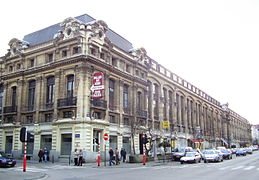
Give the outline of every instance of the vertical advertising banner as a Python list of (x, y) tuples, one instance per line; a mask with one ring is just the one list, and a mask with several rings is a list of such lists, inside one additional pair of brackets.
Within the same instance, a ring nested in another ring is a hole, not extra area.
[(102, 98), (104, 95), (104, 74), (101, 72), (96, 72), (98, 73), (94, 73), (92, 76), (92, 85), (91, 89), (92, 93), (92, 98)]

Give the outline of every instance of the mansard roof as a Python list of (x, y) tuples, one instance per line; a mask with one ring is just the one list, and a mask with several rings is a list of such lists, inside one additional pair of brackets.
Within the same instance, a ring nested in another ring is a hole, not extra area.
[[(60, 30), (62, 30), (60, 23), (56, 23), (58, 24), (53, 25), (38, 31), (28, 34), (24, 36), (23, 40), (29, 43), (31, 47), (48, 41), (53, 39), (54, 35)], [(125, 51), (128, 52), (133, 48), (132, 44), (127, 40), (110, 29), (106, 32), (106, 35), (110, 40), (113, 44)], [(74, 18), (86, 24), (89, 23), (95, 20), (95, 19), (90, 16), (86, 14)]]

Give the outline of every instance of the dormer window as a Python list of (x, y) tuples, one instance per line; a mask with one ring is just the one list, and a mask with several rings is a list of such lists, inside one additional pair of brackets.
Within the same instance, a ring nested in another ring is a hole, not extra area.
[(48, 61), (48, 62), (52, 62), (53, 60), (53, 53), (51, 53), (47, 55)]

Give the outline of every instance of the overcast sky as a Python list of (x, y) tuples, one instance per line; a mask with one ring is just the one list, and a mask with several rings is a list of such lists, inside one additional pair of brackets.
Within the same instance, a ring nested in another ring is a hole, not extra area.
[(0, 35), (0, 56), (3, 56), (7, 52), (9, 40), (15, 37), (21, 39), (27, 34), (44, 28), (62, 21), (68, 17), (73, 17), (84, 14), (88, 14), (96, 19), (104, 20), (110, 28), (131, 42), (135, 48), (140, 47), (144, 47), (147, 51), (149, 56), (175, 73), (222, 103), (228, 102), (230, 108), (248, 120), (251, 124), (259, 124), (258, 112), (259, 90), (259, 73), (258, 68), (259, 50), (259, 0), (162, 0), (158, 1), (152, 0), (130, 0), (126, 1), (118, 0), (64, 0), (60, 1), (48, 0), (41, 1), (29, 0), (13, 0), (1, 2), (0, 18), (1, 22)]

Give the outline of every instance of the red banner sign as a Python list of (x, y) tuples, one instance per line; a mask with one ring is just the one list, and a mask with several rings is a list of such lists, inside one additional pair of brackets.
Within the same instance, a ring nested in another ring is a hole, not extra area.
[(94, 73), (92, 76), (92, 88), (91, 86), (92, 96), (94, 98), (102, 98), (104, 93), (104, 74), (101, 72), (97, 72), (99, 73)]

